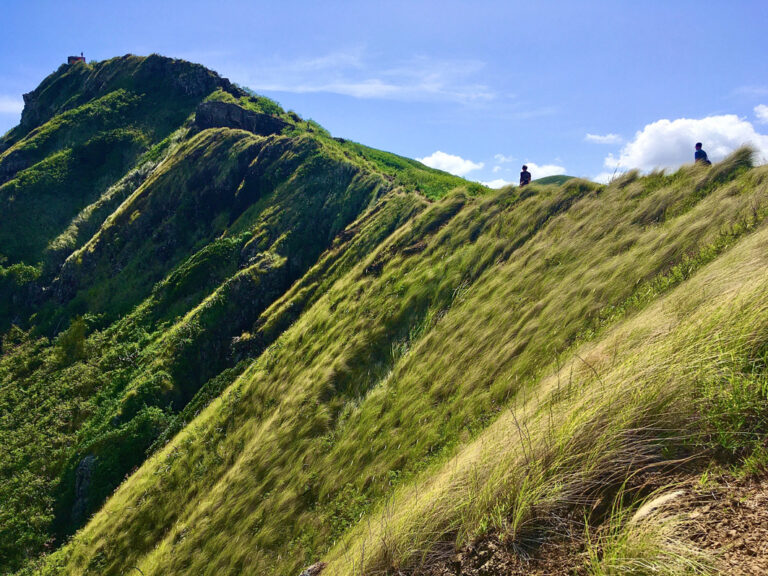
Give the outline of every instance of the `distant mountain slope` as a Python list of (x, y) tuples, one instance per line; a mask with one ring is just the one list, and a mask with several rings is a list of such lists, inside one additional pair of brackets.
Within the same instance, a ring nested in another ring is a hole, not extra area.
[(575, 177), (564, 175), (553, 175), (535, 179), (534, 181), (541, 185), (555, 184), (559, 185), (563, 184), (569, 180), (573, 179)]
[(180, 126), (203, 98), (220, 87), (239, 95), (246, 94), (201, 66), (154, 56), (147, 58), (127, 56), (91, 65), (80, 63), (70, 66), (64, 65), (32, 92), (26, 95), (21, 124), (0, 139), (0, 245), (9, 262), (39, 262), (46, 245), (64, 229), (80, 210), (94, 201), (135, 163), (139, 156)]
[[(214, 83), (156, 145), (145, 147), (85, 196), (51, 213), (62, 222), (34, 230), (29, 241), (0, 243), (7, 260), (0, 268), (2, 347), (0, 372), (0, 572), (26, 574), (252, 574), (298, 575), (303, 567), (323, 559), (326, 574), (416, 574), (483, 535), (493, 534), (512, 549), (535, 553), (536, 543), (609, 524), (618, 561), (627, 510), (646, 496), (631, 483), (643, 469), (664, 474), (673, 463), (764, 466), (768, 407), (765, 371), (768, 321), (765, 264), (768, 167), (755, 167), (746, 148), (710, 168), (690, 165), (673, 174), (628, 174), (606, 186), (578, 179), (491, 191), (407, 159), (331, 137), (324, 129), (194, 66), (152, 56), (125, 60), (131, 77), (151, 60), (159, 71), (176, 65)], [(52, 123), (113, 93), (84, 93), (63, 68), (38, 89), (47, 101), (4, 138), (3, 160), (36, 132), (24, 122)], [(29, 196), (70, 194), (60, 179), (33, 186), (19, 176), (34, 168), (47, 178), (63, 148), (52, 149), (7, 181)], [(85, 143), (116, 128), (87, 124)], [(172, 91), (180, 80), (160, 75), (152, 86)], [(584, 554), (597, 574), (604, 556)], [(652, 556), (663, 543), (634, 552)], [(89, 178), (110, 161), (101, 157)], [(15, 202), (3, 186), (0, 201)]]

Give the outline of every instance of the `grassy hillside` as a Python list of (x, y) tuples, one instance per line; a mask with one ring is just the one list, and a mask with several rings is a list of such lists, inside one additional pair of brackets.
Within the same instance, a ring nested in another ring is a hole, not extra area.
[[(0, 164), (7, 181), (0, 187), (0, 230), (0, 329), (3, 333), (0, 361), (0, 500), (0, 572), (8, 572), (58, 545), (93, 514), (123, 479), (233, 381), (289, 324), (319, 297), (333, 270), (345, 270), (426, 205), (424, 197), (394, 182), (392, 166), (409, 163), (410, 183), (422, 174), (433, 199), (465, 181), (379, 151), (336, 140), (316, 125), (286, 112), (270, 100), (249, 94), (199, 66), (155, 56), (144, 58), (130, 56), (99, 63), (62, 67), (29, 95), (21, 125), (4, 136)], [(195, 108), (204, 101), (230, 106), (214, 127), (200, 128)], [(293, 286), (290, 302), (268, 322), (261, 315)], [(271, 126), (267, 136), (241, 129), (243, 121)], [(355, 237), (355, 226), (366, 229), (365, 239)], [(321, 277), (305, 275), (315, 265)]]
[(564, 175), (552, 175), (554, 176), (549, 176), (538, 178), (534, 181), (541, 185), (558, 184), (563, 184), (569, 180), (573, 179), (575, 177)]
[[(711, 311), (702, 305), (697, 271), (742, 242), (756, 242), (750, 231), (761, 227), (766, 199), (765, 169), (749, 171), (743, 152), (708, 173), (690, 167), (662, 180), (629, 177), (608, 189), (578, 181), (562, 188), (530, 188), (523, 197), (509, 191), (475, 199), (459, 193), (449, 195), (400, 228), (369, 257), (350, 269), (219, 397), (158, 454), (126, 482), (74, 542), (49, 560), (49, 571), (119, 573), (122, 566), (136, 564), (146, 573), (298, 573), (302, 565), (327, 554), (335, 573), (357, 573), (361, 562), (368, 574), (413, 566), (453, 541), (464, 542), (490, 527), (508, 530), (513, 539), (539, 528), (539, 509), (571, 501), (573, 490), (593, 488), (592, 498), (615, 489), (633, 468), (615, 464), (626, 460), (622, 449), (638, 454), (635, 466), (701, 449), (749, 450), (749, 446), (722, 446), (716, 434), (717, 409), (735, 402), (711, 384), (704, 391), (683, 379), (674, 387), (639, 383), (625, 371), (655, 369), (632, 355), (662, 355), (679, 344), (639, 330), (634, 323), (655, 328), (656, 298), (672, 290), (696, 310), (711, 321)], [(593, 347), (613, 353), (614, 370), (625, 377), (608, 397)], [(560, 364), (572, 366), (567, 391), (554, 392), (550, 372)], [(628, 430), (668, 430), (664, 437), (636, 438), (623, 445)], [(751, 383), (750, 360), (735, 358), (731, 367)], [(696, 425), (692, 439), (677, 442), (678, 430)], [(742, 346), (735, 336), (721, 353), (727, 357)], [(705, 343), (721, 325), (693, 333)], [(756, 385), (749, 402), (760, 408), (762, 389)], [(689, 408), (687, 412), (668, 413), (672, 399)], [(524, 442), (509, 431), (517, 418)], [(753, 321), (733, 328), (753, 334)], [(519, 472), (508, 463), (520, 457)]]
[[(625, 546), (633, 529), (616, 510), (630, 510), (647, 495), (636, 478), (650, 468), (662, 475), (683, 461), (695, 472), (715, 464), (753, 470), (765, 465), (767, 292), (765, 288), (768, 200), (768, 167), (752, 167), (751, 151), (744, 148), (713, 167), (687, 166), (672, 174), (628, 174), (606, 186), (572, 178), (493, 192), (397, 156), (331, 137), (320, 127), (219, 79), (196, 101), (221, 102), (222, 125), (201, 129), (192, 109), (158, 141), (151, 138), (103, 184), (54, 214), (61, 222), (38, 228), (26, 244), (0, 244), (8, 259), (0, 271), (0, 289), (6, 297), (0, 367), (0, 573), (121, 575), (135, 567), (145, 574), (296, 574), (313, 561), (329, 562), (324, 574), (412, 574), (490, 533), (520, 553), (534, 553), (542, 543), (611, 523), (614, 536), (585, 552), (587, 574), (611, 573), (636, 561), (685, 574), (686, 556), (668, 554), (667, 543), (651, 527), (635, 549)], [(109, 95), (85, 91), (62, 69), (38, 89), (40, 101), (3, 140), (6, 152), (35, 137), (29, 121), (46, 126)], [(32, 168), (48, 178), (64, 148), (53, 148), (7, 181), (36, 201), (54, 188), (23, 180)], [(116, 129), (96, 122), (67, 151)], [(99, 183), (106, 156), (81, 178)], [(266, 135), (241, 128), (247, 122), (278, 127)], [(167, 91), (178, 84), (173, 75), (151, 84)], [(139, 70), (150, 60), (130, 57), (124, 70)], [(194, 78), (212, 78), (192, 66)]]
[(3, 136), (0, 159), (0, 242), (4, 255), (10, 263), (23, 262), (34, 265), (41, 260), (46, 245), (64, 229), (80, 210), (93, 202), (135, 163), (141, 154), (165, 138), (183, 123), (203, 98), (220, 86), (237, 92), (229, 83), (199, 66), (154, 56), (147, 58), (127, 56), (89, 65), (84, 63), (62, 67), (26, 97), (26, 103), (20, 126)]

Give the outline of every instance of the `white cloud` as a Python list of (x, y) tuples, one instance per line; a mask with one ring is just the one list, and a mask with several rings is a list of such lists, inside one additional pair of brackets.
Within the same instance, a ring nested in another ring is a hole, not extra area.
[(502, 169), (502, 167), (497, 165), (493, 167), (492, 170), (493, 173), (497, 173), (501, 171)]
[(524, 163), (528, 166), (528, 170), (532, 176), (532, 180), (554, 175), (566, 174), (566, 169), (562, 166), (551, 164), (539, 165), (531, 161)]
[(620, 135), (611, 133), (604, 135), (600, 135), (588, 133), (584, 136), (586, 141), (591, 142), (602, 144), (616, 144), (621, 143), (623, 139), (622, 139)]
[(403, 61), (394, 66), (380, 65), (360, 49), (347, 52), (337, 52), (310, 58), (255, 64), (247, 69), (227, 71), (231, 76), (244, 79), (244, 84), (255, 90), (300, 93), (333, 93), (364, 99), (383, 99), (407, 101), (455, 101), (464, 103), (494, 100), (498, 95), (486, 85), (472, 81), (486, 64), (476, 60), (442, 60), (425, 57), (418, 57)]
[(496, 189), (511, 185), (514, 183), (503, 179), (494, 179), (496, 180), (482, 182), (480, 183), (492, 189)]
[(754, 108), (754, 112), (759, 122), (764, 123), (768, 123), (768, 106), (763, 104), (759, 104)]
[[(524, 162), (528, 167), (533, 179), (541, 178), (552, 175), (565, 174), (565, 168), (555, 164), (551, 164), (539, 165), (530, 161)], [(497, 154), (494, 155), (494, 159), (501, 164), (511, 163), (520, 161), (516, 157), (509, 155)], [(501, 166), (495, 166), (491, 172), (495, 173), (499, 172), (502, 168)], [(559, 159), (554, 160), (559, 162)], [(522, 166), (522, 162), (519, 164)]]
[(701, 141), (711, 161), (720, 160), (736, 149), (745, 144), (750, 144), (764, 155), (768, 154), (768, 136), (757, 133), (751, 123), (734, 115), (723, 115), (694, 119), (683, 118), (674, 120), (663, 119), (647, 125), (635, 134), (634, 139), (623, 147), (618, 157), (610, 153), (605, 159), (604, 164), (607, 168), (624, 170), (636, 168), (647, 171), (657, 168), (669, 168), (674, 169), (685, 163), (693, 163), (694, 143)]
[(476, 163), (466, 159), (461, 158), (460, 156), (448, 154), (441, 151), (435, 151), (432, 155), (422, 158), (417, 158), (417, 160), (430, 167), (445, 171), (459, 176), (463, 176), (471, 171), (480, 169), (484, 167), (484, 162)]
[(594, 181), (603, 184), (607, 184), (617, 176), (620, 175), (615, 171), (613, 172), (602, 172), (591, 179)]
[(24, 104), (22, 99), (17, 97), (0, 95), (0, 114), (19, 114), (23, 111)]

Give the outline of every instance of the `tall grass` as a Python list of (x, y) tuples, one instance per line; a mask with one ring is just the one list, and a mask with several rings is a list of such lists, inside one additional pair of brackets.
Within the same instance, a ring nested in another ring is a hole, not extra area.
[[(561, 187), (532, 185), (527, 191), (505, 190), (479, 197), (454, 192), (400, 226), (363, 261), (342, 269), (283, 334), (215, 401), (123, 485), (72, 543), (49, 559), (48, 571), (116, 574), (133, 563), (149, 574), (247, 572), (289, 574), (324, 554), (332, 574), (385, 574), (388, 570), (413, 568), (488, 530), (501, 531), (510, 541), (534, 547), (551, 522), (575, 506), (590, 506), (620, 486), (639, 467), (712, 448), (711, 402), (702, 404), (701, 383), (716, 377), (728, 353), (741, 362), (759, 343), (766, 319), (761, 281), (766, 238), (762, 224), (768, 199), (764, 168), (745, 170), (736, 156), (722, 164), (723, 178), (690, 166), (670, 176), (622, 179), (606, 188), (573, 179)], [(291, 290), (267, 315), (284, 310), (300, 293)], [(724, 344), (713, 350), (706, 347), (716, 333)], [(323, 259), (309, 277), (329, 265)]]
[[(624, 494), (620, 491), (613, 503), (609, 516), (597, 534), (587, 529), (585, 534), (587, 559), (586, 572), (591, 576), (644, 576), (653, 574), (684, 575), (713, 575), (717, 573), (713, 559), (680, 539), (681, 532), (685, 530), (686, 519), (659, 509), (640, 520), (636, 519), (642, 508), (636, 510), (623, 504), (622, 499)], [(680, 492), (669, 492), (660, 496), (653, 494), (644, 505), (651, 505), (660, 498), (673, 497)]]
[[(537, 385), (524, 405), (503, 412), (491, 427), (437, 470), (432, 470), (393, 496), (399, 505), (382, 510), (329, 553), (331, 574), (352, 574), (351, 558), (360, 563), (365, 549), (362, 573), (383, 574), (395, 569), (412, 569), (446, 546), (466, 543), (486, 528), (488, 522), (522, 545), (538, 530), (557, 525), (556, 518), (574, 505), (590, 509), (603, 492), (609, 494), (640, 468), (662, 464), (673, 455), (714, 455), (723, 427), (742, 435), (741, 447), (765, 432), (761, 420), (748, 427), (724, 426), (721, 420), (754, 413), (765, 414), (768, 407), (762, 372), (744, 376), (741, 387), (717, 391), (718, 402), (713, 406), (702, 391), (712, 377), (722, 382), (724, 370), (751, 363), (749, 357), (764, 346), (768, 317), (768, 292), (764, 284), (765, 249), (768, 244), (768, 230), (763, 229), (689, 281), (636, 316), (612, 329), (602, 340), (575, 353), (563, 368)], [(620, 512), (614, 512), (613, 557), (594, 562), (596, 573), (604, 573), (606, 564), (631, 564), (628, 545), (646, 546), (631, 527), (626, 533)], [(680, 565), (691, 567), (681, 552)]]

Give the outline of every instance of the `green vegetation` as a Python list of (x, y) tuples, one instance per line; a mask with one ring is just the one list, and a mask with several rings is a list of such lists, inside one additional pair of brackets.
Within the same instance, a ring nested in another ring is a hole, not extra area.
[(344, 149), (366, 161), (376, 170), (382, 173), (395, 185), (407, 191), (413, 191), (424, 194), (428, 199), (438, 199), (442, 197), (450, 190), (461, 187), (471, 194), (479, 194), (486, 190), (481, 184), (462, 180), (445, 172), (429, 168), (417, 161), (367, 147), (353, 142), (344, 141)]
[[(672, 174), (628, 174), (605, 186), (567, 176), (493, 191), (400, 157), (332, 137), (317, 126), (196, 66), (153, 56), (62, 68), (43, 82), (21, 126), (4, 137), (0, 165), (8, 173), (0, 198), (15, 219), (36, 217), (37, 226), (0, 233), (0, 438), (0, 573), (120, 575), (134, 566), (145, 574), (298, 574), (303, 566), (324, 558), (329, 575), (411, 572), (437, 556), (490, 533), (527, 551), (568, 524), (587, 536), (588, 569), (594, 574), (674, 568), (680, 574), (706, 571), (707, 563), (676, 542), (666, 520), (635, 524), (631, 515), (648, 496), (632, 484), (639, 469), (684, 459), (756, 471), (766, 464), (768, 421), (768, 292), (762, 282), (768, 256), (768, 168), (753, 166), (747, 148), (709, 169), (689, 165)], [(200, 130), (190, 116), (203, 100), (225, 102), (284, 119), (291, 126), (267, 137), (228, 127)], [(134, 111), (150, 101), (160, 121), (156, 126)], [(26, 153), (33, 163), (10, 171), (13, 150)], [(105, 88), (95, 95), (86, 90), (96, 76)]]
[[(103, 132), (81, 145), (54, 153), (33, 166), (18, 173), (15, 178), (0, 187), (0, 213), (2, 217), (0, 228), (0, 240), (9, 259), (15, 262), (39, 262), (47, 243), (58, 235), (69, 223), (75, 214), (98, 197), (106, 187), (128, 170), (143, 149), (145, 140), (141, 134), (129, 130), (118, 129), (108, 132)], [(69, 193), (62, 194), (63, 189)]]
[[(45, 247), (63, 232), (78, 212), (99, 199), (102, 194), (134, 165), (141, 154), (179, 128), (203, 98), (220, 85), (234, 91), (232, 87), (200, 66), (154, 56), (146, 58), (127, 56), (91, 65), (63, 66), (31, 93), (19, 127), (3, 137), (0, 155), (0, 244), (6, 257), (13, 263), (22, 262), (33, 265), (42, 261)], [(3, 178), (4, 166), (11, 177), (9, 181)]]
[(717, 573), (710, 558), (690, 546), (680, 542), (678, 535), (683, 528), (681, 519), (648, 508), (667, 498), (674, 498), (679, 492), (670, 491), (660, 494), (654, 494), (638, 507), (625, 507), (622, 502), (625, 493), (620, 491), (599, 534), (586, 533), (588, 563), (587, 573), (591, 576), (610, 576), (616, 574), (643, 575), (660, 573), (674, 576), (713, 575)]
[(575, 177), (564, 175), (554, 175), (541, 178), (536, 178), (535, 182), (540, 185), (547, 185), (552, 184), (561, 185)]

